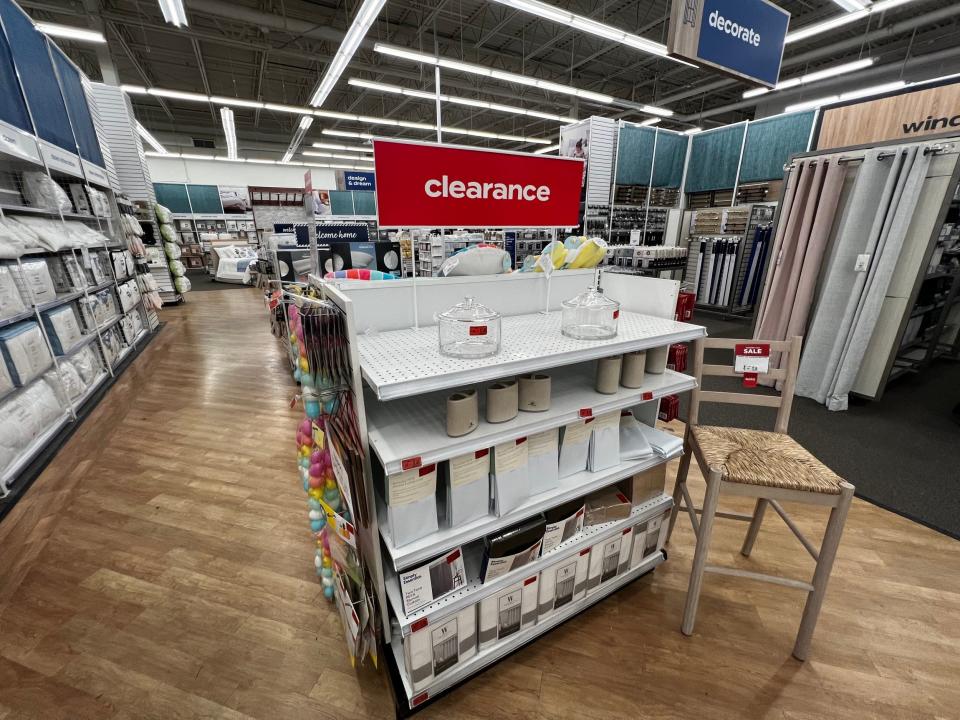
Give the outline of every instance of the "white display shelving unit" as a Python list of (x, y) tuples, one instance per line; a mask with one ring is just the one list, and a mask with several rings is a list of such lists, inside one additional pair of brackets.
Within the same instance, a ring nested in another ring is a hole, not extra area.
[[(662, 493), (633, 507), (630, 517), (588, 527), (534, 561), (485, 584), (480, 581), (481, 539), (531, 517), (665, 463), (680, 454), (680, 450), (622, 462), (601, 472), (583, 471), (562, 479), (557, 487), (532, 497), (501, 517), (491, 514), (455, 527), (443, 527), (417, 541), (395, 546), (374, 479), (373, 463), (379, 463), (388, 475), (406, 468), (424, 466), (573, 422), (580, 418), (628, 409), (644, 424), (655, 427), (660, 397), (694, 389), (695, 379), (677, 372), (648, 373), (643, 387), (604, 395), (594, 391), (593, 360), (704, 337), (704, 328), (674, 321), (679, 282), (668, 280), (602, 273), (601, 283), (607, 295), (621, 302), (619, 333), (607, 341), (576, 341), (560, 334), (560, 302), (583, 291), (594, 281), (596, 270), (557, 272), (549, 280), (542, 275), (524, 274), (474, 278), (426, 278), (385, 282), (325, 281), (310, 277), (325, 299), (336, 304), (345, 315), (350, 351), (353, 396), (365, 458), (362, 485), (366, 505), (359, 513), (369, 521), (357, 526), (358, 547), (373, 584), (370, 590), (377, 602), (388, 661), (396, 667), (394, 686), (400, 713), (411, 711), (658, 566), (666, 557), (659, 549), (596, 589), (527, 627), (482, 649), (415, 688), (407, 673), (404, 643), (411, 633), (437, 626), (485, 599), (571, 555), (578, 554), (664, 513), (672, 506), (672, 499)], [(451, 439), (445, 432), (445, 392), (531, 371), (549, 371), (552, 378), (551, 409), (542, 413), (521, 413), (512, 421), (494, 425), (483, 422), (470, 435)], [(496, 357), (478, 360), (452, 359), (439, 355), (435, 315), (468, 295), (503, 313), (501, 351)], [(398, 575), (457, 548), (462, 548), (468, 583), (413, 613), (404, 612)]]

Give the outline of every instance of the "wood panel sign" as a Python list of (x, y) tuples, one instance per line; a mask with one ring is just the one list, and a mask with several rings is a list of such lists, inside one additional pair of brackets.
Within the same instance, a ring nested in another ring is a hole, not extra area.
[(908, 140), (955, 131), (960, 136), (960, 82), (863, 102), (823, 109), (820, 128), (816, 145), (817, 149), (828, 149), (874, 143), (892, 140)]

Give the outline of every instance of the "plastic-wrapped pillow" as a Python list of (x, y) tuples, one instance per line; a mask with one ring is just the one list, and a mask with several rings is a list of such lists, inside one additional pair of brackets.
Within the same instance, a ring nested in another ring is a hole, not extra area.
[(174, 230), (172, 225), (164, 224), (160, 224), (160, 233), (163, 240), (169, 243), (175, 243), (177, 236)]
[(191, 282), (187, 277), (183, 276), (179, 276), (174, 278), (174, 285), (178, 293), (184, 293), (189, 292), (192, 288)]
[(35, 235), (24, 226), (6, 218), (0, 216), (0, 258), (7, 259), (15, 259), (21, 256), (27, 248), (35, 246)]
[(510, 257), (507, 252), (499, 248), (491, 246), (477, 246), (458, 252), (445, 260), (440, 269), (440, 276), (480, 276), (501, 274), (509, 272), (510, 266)]
[(605, 257), (608, 246), (605, 240), (598, 238), (591, 238), (580, 244), (575, 250), (568, 250), (567, 257), (567, 267), (571, 269), (586, 269), (593, 268), (600, 264)]
[(71, 244), (71, 237), (65, 228), (65, 223), (59, 220), (29, 216), (19, 216), (13, 221), (24, 226), (33, 233), (36, 247), (54, 251), (69, 248)]
[(0, 362), (0, 398), (2, 398), (15, 388), (14, 384), (9, 372), (4, 362)]
[(168, 259), (174, 260), (181, 258), (181, 251), (180, 246), (175, 243), (171, 242), (164, 242), (164, 250)]
[[(54, 370), (49, 371), (44, 379), (52, 386), (61, 388), (66, 398), (73, 399), (83, 393), (86, 387), (78, 371), (71, 361), (67, 360), (62, 360), (59, 364), (59, 374)], [(64, 398), (61, 398), (61, 405), (66, 405)]]
[(85, 386), (89, 386), (97, 377), (101, 371), (101, 367), (100, 362), (90, 344), (88, 344), (71, 357), (71, 363), (78, 373)]
[(185, 275), (185, 268), (183, 264), (180, 260), (171, 260), (169, 263), (169, 269), (172, 275), (176, 277), (181, 277)]
[(7, 319), (25, 312), (27, 308), (24, 302), (17, 284), (12, 267), (4, 264), (0, 264), (0, 320)]
[(24, 171), (22, 175), (22, 192), (25, 200), (31, 206), (48, 210), (52, 212), (60, 212), (69, 213), (73, 211), (73, 207), (69, 197), (65, 191), (43, 171)]
[(155, 203), (154, 207), (156, 218), (159, 223), (172, 223), (173, 219), (170, 210), (164, 206), (158, 203)]

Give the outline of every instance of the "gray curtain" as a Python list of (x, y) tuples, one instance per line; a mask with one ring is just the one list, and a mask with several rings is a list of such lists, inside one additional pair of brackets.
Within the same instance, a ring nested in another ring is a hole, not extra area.
[[(929, 157), (923, 153), (923, 145), (895, 149), (895, 156), (880, 160), (880, 153), (889, 154), (890, 150), (869, 150), (860, 168), (850, 201), (848, 214), (837, 238), (813, 320), (806, 341), (797, 382), (796, 394), (814, 399), (833, 410), (847, 410), (849, 391), (855, 380), (874, 329), (924, 183), (929, 165)], [(866, 270), (856, 270), (858, 259), (866, 260)]]

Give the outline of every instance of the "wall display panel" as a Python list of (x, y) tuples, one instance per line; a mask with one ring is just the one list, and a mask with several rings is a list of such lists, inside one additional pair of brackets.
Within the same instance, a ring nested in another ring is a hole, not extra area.
[(652, 187), (679, 188), (683, 180), (683, 173), (686, 160), (689, 138), (685, 135), (677, 133), (667, 132), (661, 130), (658, 135), (654, 160), (654, 173)]
[(188, 184), (186, 187), (193, 213), (198, 214), (223, 214), (223, 209), (221, 203), (219, 189), (217, 185), (200, 185)]
[(166, 207), (173, 213), (193, 213), (186, 186), (182, 184), (172, 183), (154, 183), (154, 189), (157, 203)]
[(356, 215), (367, 216), (376, 216), (376, 201), (374, 192), (358, 191), (354, 191), (353, 195), (354, 211)]
[(354, 193), (350, 191), (334, 191), (330, 191), (331, 215), (352, 215), (356, 214), (354, 207)]
[(42, 139), (75, 154), (77, 149), (64, 101), (49, 53), (45, 36), (36, 30), (28, 16), (9, 0), (0, 0), (0, 16), (8, 39), (14, 38), (14, 61), (18, 71), (38, 136)]
[(646, 127), (637, 127), (625, 124), (621, 126), (619, 136), (617, 166), (615, 184), (620, 185), (649, 185), (651, 169), (654, 158), (654, 148), (656, 136), (656, 131)]
[(50, 50), (60, 83), (69, 118), (78, 146), (80, 157), (101, 167), (105, 165), (95, 127), (93, 123), (79, 72), (56, 45), (50, 43)]
[(747, 131), (740, 177), (740, 182), (755, 182), (779, 179), (783, 176), (783, 167), (792, 155), (807, 150), (813, 125), (816, 115), (815, 110), (759, 120), (750, 124)]
[(690, 158), (686, 186), (686, 193), (693, 193), (726, 188), (733, 188), (737, 182), (737, 174), (746, 125), (740, 124), (694, 135), (692, 140), (690, 152)]
[(0, 31), (0, 91), (3, 95), (3, 101), (0, 105), (0, 120), (20, 129), (30, 133), (34, 132), (16, 73), (12, 53), (5, 34)]

